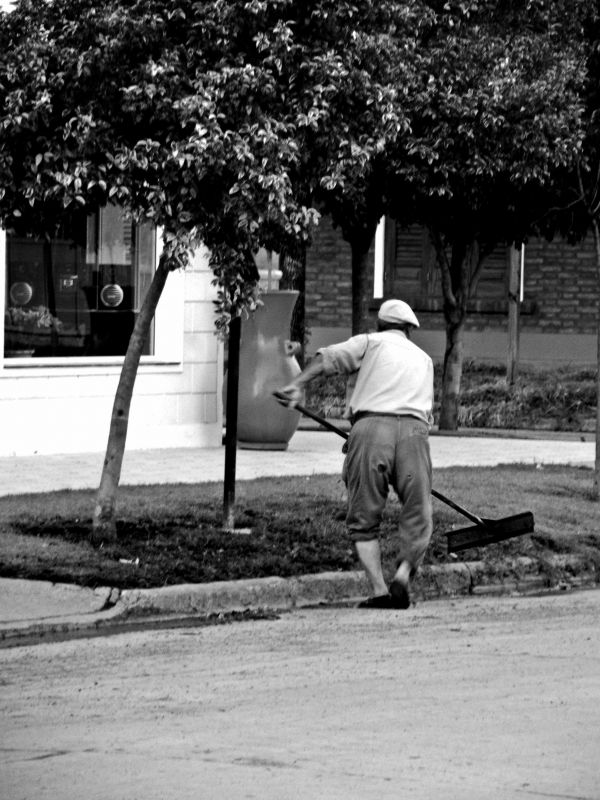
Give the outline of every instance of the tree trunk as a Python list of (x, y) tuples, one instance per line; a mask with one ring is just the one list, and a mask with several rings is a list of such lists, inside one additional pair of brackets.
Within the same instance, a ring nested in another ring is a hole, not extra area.
[(369, 257), (369, 253), (375, 232), (369, 239), (369, 235), (359, 238), (353, 238), (350, 242), (351, 249), (352, 283), (352, 335), (368, 332), (370, 326), (370, 316), (369, 311), (371, 296), (371, 286), (372, 271)]
[[(444, 314), (446, 325), (446, 344), (443, 368), (441, 406), (439, 424), (440, 430), (456, 430), (458, 426), (458, 413), (464, 353), (463, 337), (467, 313), (467, 302), (470, 295), (472, 281), (476, 283), (481, 265), (479, 260), (477, 243), (458, 239), (452, 246), (451, 255), (449, 259), (442, 237), (435, 229), (430, 229), (431, 239), (435, 247), (437, 260), (441, 271), (441, 279), (444, 301)], [(473, 260), (477, 260), (477, 267), (473, 269)]]
[[(596, 419), (595, 442), (595, 465), (593, 483), (593, 498), (600, 502), (600, 279), (599, 281), (598, 303), (597, 340), (597, 366), (596, 389)], [(599, 272), (600, 270), (600, 260), (599, 262)]]
[(464, 351), (463, 339), (465, 319), (458, 314), (452, 314), (450, 319), (446, 318), (446, 343), (443, 368), (441, 406), (439, 424), (439, 430), (456, 430), (458, 426), (458, 415)]
[(600, 228), (596, 219), (593, 219), (592, 224), (595, 248), (597, 273), (597, 366), (596, 389), (596, 419), (595, 442), (595, 464), (593, 482), (593, 497), (596, 501), (600, 501)]
[(92, 541), (96, 543), (114, 540), (116, 536), (115, 512), (116, 496), (120, 478), (128, 427), (129, 413), (135, 381), (140, 360), (156, 308), (164, 287), (169, 271), (169, 260), (165, 257), (161, 257), (158, 267), (145, 297), (131, 335), (122, 368), (113, 406), (107, 448), (99, 488), (97, 493), (93, 519)]

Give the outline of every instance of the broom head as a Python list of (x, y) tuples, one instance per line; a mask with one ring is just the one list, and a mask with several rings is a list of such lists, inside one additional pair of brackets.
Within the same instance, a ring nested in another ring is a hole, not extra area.
[(524, 512), (519, 514), (495, 520), (482, 519), (483, 525), (475, 525), (447, 532), (447, 552), (458, 552), (473, 547), (479, 547), (505, 540), (517, 536), (534, 532), (534, 518), (532, 512)]

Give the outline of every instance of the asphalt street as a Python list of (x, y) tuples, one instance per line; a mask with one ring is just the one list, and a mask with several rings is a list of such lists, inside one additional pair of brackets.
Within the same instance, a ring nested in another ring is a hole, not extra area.
[(506, 800), (540, 799), (597, 800), (600, 796), (600, 638), (598, 634), (600, 591), (581, 591), (557, 596), (459, 599), (422, 603), (407, 612), (330, 608), (297, 610), (272, 619), (215, 626), (125, 633), (108, 637), (13, 648), (0, 651), (2, 690), (0, 697), (2, 761), (0, 795), (6, 800), (170, 800), (240, 798), (263, 800), (364, 800), (409, 797), (413, 800)]

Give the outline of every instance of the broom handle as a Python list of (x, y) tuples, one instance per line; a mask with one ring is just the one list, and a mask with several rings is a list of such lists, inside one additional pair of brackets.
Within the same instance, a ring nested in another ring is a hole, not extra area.
[[(434, 497), (455, 510), (470, 520), (481, 526), (485, 527), (485, 524), (481, 518), (464, 508), (436, 490), (432, 488), (431, 493)], [(347, 440), (350, 436), (343, 430), (298, 403), (295, 407), (297, 411), (319, 423), (324, 427)], [(285, 395), (274, 391), (274, 396), (278, 401), (282, 402), (286, 400)]]
[[(293, 407), (300, 413), (312, 419), (331, 431), (334, 432), (346, 440), (350, 437), (346, 432), (310, 410), (299, 404), (297, 404)], [(276, 391), (272, 394), (279, 402), (287, 407), (287, 399), (285, 395)]]
[(452, 508), (470, 520), (481, 526), (485, 527), (484, 521), (479, 517), (456, 503), (433, 488), (430, 493), (436, 498)]
[(331, 431), (337, 434), (346, 440), (349, 438), (349, 434), (327, 420), (298, 404), (295, 407), (300, 413), (312, 419)]

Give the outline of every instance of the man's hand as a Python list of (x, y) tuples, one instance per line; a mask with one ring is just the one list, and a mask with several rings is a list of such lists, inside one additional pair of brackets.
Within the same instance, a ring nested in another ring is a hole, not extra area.
[(289, 384), (277, 391), (275, 394), (280, 396), (276, 398), (283, 405), (289, 408), (294, 408), (299, 404), (304, 402), (304, 388), (308, 383), (318, 376), (322, 374), (324, 370), (322, 358), (318, 353), (308, 366)]
[(289, 408), (295, 408), (303, 399), (303, 390), (295, 384), (291, 383), (277, 391), (277, 398), (279, 402)]

